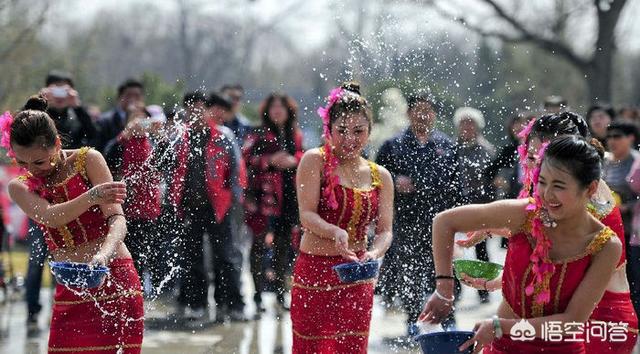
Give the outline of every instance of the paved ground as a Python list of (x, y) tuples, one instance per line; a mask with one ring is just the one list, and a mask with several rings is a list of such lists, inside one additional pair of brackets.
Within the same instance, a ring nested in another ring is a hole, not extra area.
[[(165, 314), (172, 312), (169, 300), (146, 302), (147, 323), (143, 347), (143, 354), (173, 354), (177, 353), (200, 354), (208, 353), (241, 354), (291, 354), (291, 323), (288, 313), (278, 317), (274, 309), (275, 296), (265, 296), (267, 311), (260, 320), (241, 323), (197, 326), (190, 330), (160, 330), (155, 328), (172, 325), (166, 319)], [(0, 306), (0, 353), (21, 354), (46, 354), (48, 331), (47, 325), (50, 308), (50, 290), (44, 288), (43, 292), (45, 308), (40, 318), (41, 334), (34, 337), (27, 337), (25, 327), (26, 307), (23, 301), (13, 301)], [(385, 311), (379, 304), (379, 299), (376, 299), (372, 321), (369, 350), (370, 354), (395, 353), (399, 354), (420, 353), (418, 348), (400, 348), (389, 339), (405, 334), (404, 315), (395, 311)], [(469, 289), (464, 289), (456, 316), (460, 329), (471, 329), (476, 320), (489, 317), (496, 311), (500, 294), (491, 294), (491, 304), (479, 305), (477, 293)], [(489, 246), (494, 261), (503, 262), (504, 252), (498, 249), (496, 240)], [(251, 290), (250, 276), (247, 272), (244, 276), (243, 282), (247, 288), (245, 293), (249, 294)], [(252, 314), (254, 309), (248, 307), (247, 312)], [(247, 298), (247, 304), (252, 302)]]

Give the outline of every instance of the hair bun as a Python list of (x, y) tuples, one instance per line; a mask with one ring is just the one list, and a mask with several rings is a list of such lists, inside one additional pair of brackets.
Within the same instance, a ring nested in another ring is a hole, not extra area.
[(360, 86), (360, 84), (356, 82), (352, 81), (341, 84), (341, 88), (350, 91), (359, 95), (361, 95)]
[(34, 96), (29, 97), (23, 108), (23, 110), (30, 110), (41, 111), (46, 112), (48, 105), (47, 100), (41, 96), (37, 95), (32, 95)]
[(595, 138), (591, 138), (591, 139), (589, 142), (597, 151), (600, 156), (601, 159), (604, 158), (605, 153), (605, 149), (599, 140)]

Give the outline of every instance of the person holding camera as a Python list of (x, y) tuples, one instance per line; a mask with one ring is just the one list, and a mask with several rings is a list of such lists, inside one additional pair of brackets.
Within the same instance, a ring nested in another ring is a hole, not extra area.
[(54, 122), (63, 139), (62, 140), (63, 148), (74, 149), (87, 145), (93, 145), (97, 136), (97, 129), (86, 109), (81, 105), (81, 101), (78, 93), (74, 88), (74, 83), (71, 74), (58, 70), (53, 70), (48, 73), (45, 83), (46, 86), (40, 92), (49, 104), (47, 112)]

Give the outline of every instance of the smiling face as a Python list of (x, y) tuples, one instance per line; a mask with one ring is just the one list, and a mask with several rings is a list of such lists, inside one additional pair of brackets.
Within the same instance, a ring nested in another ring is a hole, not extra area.
[(566, 219), (585, 211), (590, 198), (595, 192), (597, 188), (598, 181), (593, 181), (586, 187), (580, 184), (580, 183), (561, 162), (553, 160), (545, 160), (542, 164), (537, 187), (539, 196), (542, 202), (543, 206), (547, 210), (550, 217), (556, 220)]
[(342, 117), (337, 119), (332, 125), (331, 130), (331, 138), (337, 156), (344, 158), (352, 158), (360, 156), (369, 138), (369, 122), (364, 113), (352, 113), (346, 114)]
[(60, 148), (57, 145), (50, 148), (45, 148), (38, 144), (34, 144), (33, 146), (27, 147), (17, 145), (13, 145), (12, 148), (14, 151), (17, 164), (28, 171), (33, 175), (37, 177), (47, 177), (53, 173), (55, 169), (55, 165), (52, 165), (60, 152)]

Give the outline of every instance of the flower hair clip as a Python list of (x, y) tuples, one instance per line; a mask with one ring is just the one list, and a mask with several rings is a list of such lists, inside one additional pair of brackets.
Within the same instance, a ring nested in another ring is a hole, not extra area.
[(14, 159), (15, 155), (11, 147), (10, 138), (11, 126), (13, 122), (13, 118), (10, 112), (6, 110), (0, 117), (0, 147), (6, 149), (8, 158), (9, 157)]

